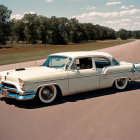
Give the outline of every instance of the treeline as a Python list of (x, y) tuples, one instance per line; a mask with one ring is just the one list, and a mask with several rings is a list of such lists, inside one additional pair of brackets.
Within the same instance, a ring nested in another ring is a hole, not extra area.
[(25, 14), (23, 18), (20, 20), (12, 20), (12, 40), (21, 41), (25, 41), (28, 43), (35, 43), (39, 40), (44, 44), (48, 43), (51, 44), (67, 44), (68, 42), (77, 43), (82, 42), (80, 41), (97, 40), (112, 39), (116, 39), (115, 31), (112, 29), (98, 25), (94, 25), (90, 23), (79, 23), (77, 19), (70, 19), (70, 20), (66, 18), (59, 18), (53, 17), (49, 18), (41, 16), (37, 16), (36, 14)]
[(121, 29), (117, 32), (116, 33), (117, 37), (123, 39), (123, 40), (128, 39), (132, 39), (130, 38), (135, 39), (140, 39), (140, 30), (136, 31), (128, 31), (124, 29)]
[(39, 40), (43, 44), (66, 44), (71, 42), (72, 43), (79, 43), (84, 41), (95, 40), (115, 39), (119, 37), (122, 39), (135, 38), (140, 38), (140, 31), (127, 31), (123, 29), (122, 29), (118, 32), (110, 28), (98, 25), (94, 25), (91, 23), (79, 23), (78, 19), (72, 18), (73, 19), (68, 19), (64, 17), (62, 18), (58, 18), (54, 16), (50, 18), (49, 18), (35, 14), (25, 14), (23, 18), (19, 20), (13, 19), (11, 20), (10, 18), (12, 11), (3, 5), (0, 5), (0, 44), (6, 44), (7, 41), (13, 42), (14, 41), (18, 42), (21, 41), (28, 43), (33, 44), (37, 43)]

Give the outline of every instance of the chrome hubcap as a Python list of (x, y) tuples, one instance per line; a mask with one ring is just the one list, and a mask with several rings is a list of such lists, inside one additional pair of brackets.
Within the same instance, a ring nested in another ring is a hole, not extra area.
[(54, 91), (52, 87), (46, 87), (42, 90), (41, 95), (41, 97), (45, 100), (49, 100), (53, 97), (54, 93)]
[(120, 87), (124, 86), (126, 79), (124, 78), (120, 78), (122, 79), (118, 79), (117, 82), (118, 86)]

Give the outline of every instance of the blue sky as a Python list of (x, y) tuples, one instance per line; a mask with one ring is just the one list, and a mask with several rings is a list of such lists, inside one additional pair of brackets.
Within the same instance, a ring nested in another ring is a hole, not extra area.
[(1, 0), (0, 3), (8, 7), (8, 9), (12, 9), (12, 14), (11, 18), (15, 18), (19, 19), (22, 18), (25, 13), (36, 13), (39, 15), (43, 15), (49, 17), (54, 16), (59, 17), (76, 18), (81, 22), (88, 23), (99, 24), (105, 26), (110, 27), (116, 30), (119, 30), (120, 28), (124, 28), (128, 30), (140, 30), (140, 0), (89, 0)]

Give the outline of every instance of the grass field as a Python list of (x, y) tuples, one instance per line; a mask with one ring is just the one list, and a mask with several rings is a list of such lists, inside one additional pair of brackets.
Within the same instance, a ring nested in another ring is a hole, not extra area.
[(108, 47), (112, 47), (113, 46), (122, 44), (127, 43), (132, 41), (134, 40), (112, 40), (108, 41), (100, 41), (88, 43), (75, 44), (65, 45), (49, 45), (37, 44), (33, 45), (29, 44), (16, 44), (12, 45), (12, 48), (8, 43), (7, 46), (0, 46), (0, 65), (12, 64), (13, 63), (29, 61), (33, 60), (37, 60), (41, 59), (46, 58), (49, 54), (58, 52), (73, 51), (87, 51), (100, 49)]

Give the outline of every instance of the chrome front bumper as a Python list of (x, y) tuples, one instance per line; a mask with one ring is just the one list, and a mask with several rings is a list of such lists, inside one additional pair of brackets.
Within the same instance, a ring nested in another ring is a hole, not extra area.
[(18, 91), (18, 90), (14, 88), (10, 88), (6, 86), (2, 85), (0, 85), (0, 95), (1, 93), (3, 97), (9, 98), (13, 98), (17, 100), (30, 100), (34, 98), (36, 93), (34, 90), (30, 91), (25, 91), (23, 94), (25, 95), (21, 95)]

